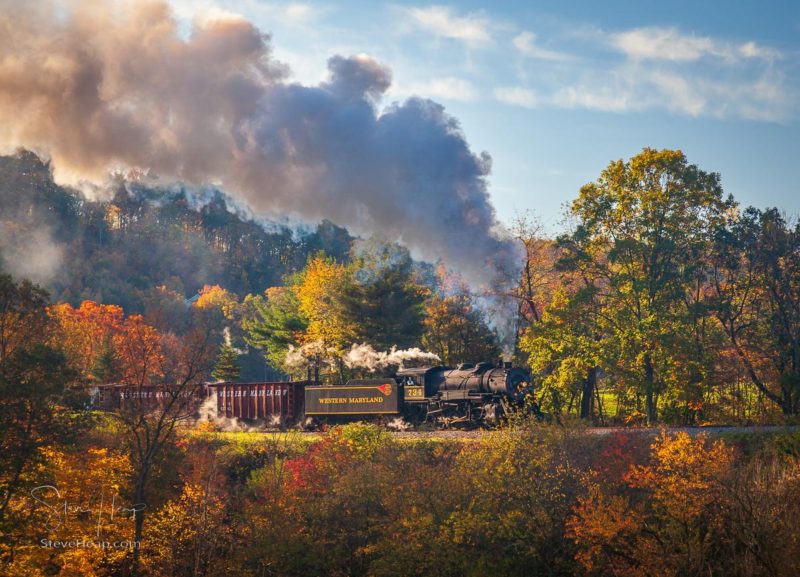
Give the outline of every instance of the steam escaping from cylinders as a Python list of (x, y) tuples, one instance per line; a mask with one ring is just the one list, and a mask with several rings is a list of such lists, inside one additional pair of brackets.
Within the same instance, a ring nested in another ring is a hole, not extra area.
[(400, 432), (406, 431), (414, 427), (413, 425), (402, 418), (398, 417), (393, 419), (386, 424), (388, 429)]
[(520, 260), (516, 245), (502, 237), (488, 192), (489, 154), (472, 152), (457, 121), (434, 101), (414, 98), (380, 108), (381, 99), (391, 84), (391, 70), (367, 55), (333, 56), (328, 61), (329, 79), (313, 87), (286, 82), (288, 69), (272, 58), (269, 37), (242, 17), (218, 13), (194, 20), (189, 37), (180, 36), (177, 21), (165, 0), (132, 1), (90, 0), (79, 2), (48, 0), (33, 3), (0, 0), (0, 147), (24, 146), (51, 157), (59, 182), (104, 181), (110, 170), (137, 170), (156, 175), (165, 183), (178, 180), (193, 184), (216, 183), (243, 200), (258, 214), (289, 216), (312, 222), (327, 218), (359, 234), (374, 234), (407, 245), (416, 256), (457, 268), (472, 285), (485, 286), (498, 270), (515, 270)]
[(423, 364), (433, 364), (441, 362), (441, 358), (436, 354), (423, 351), (417, 347), (404, 350), (398, 350), (393, 346), (390, 351), (377, 351), (371, 346), (367, 344), (353, 344), (350, 350), (344, 355), (343, 362), (347, 368), (363, 368), (370, 372), (375, 372), (384, 370), (391, 366), (403, 368), (406, 363)]
[(250, 426), (242, 422), (235, 417), (226, 417), (218, 415), (218, 403), (216, 395), (209, 395), (199, 408), (199, 417), (198, 421), (201, 423), (211, 423), (221, 431), (230, 432), (248, 432), (258, 430), (257, 427)]

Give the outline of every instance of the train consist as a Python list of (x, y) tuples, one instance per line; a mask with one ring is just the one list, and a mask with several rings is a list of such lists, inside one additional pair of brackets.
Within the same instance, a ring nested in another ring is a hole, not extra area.
[[(222, 419), (237, 419), (269, 426), (307, 426), (355, 419), (362, 420), (391, 421), (399, 417), (411, 423), (428, 423), (441, 428), (460, 425), (493, 424), (513, 406), (520, 406), (531, 389), (528, 373), (510, 364), (463, 363), (454, 369), (444, 366), (401, 369), (393, 376), (378, 379), (352, 380), (342, 385), (323, 385), (305, 381), (261, 383), (208, 383), (192, 389), (188, 405), (200, 416)], [(124, 385), (100, 385), (95, 392), (95, 406), (101, 410), (116, 411), (135, 403), (139, 406), (155, 406), (169, 398), (169, 392), (157, 387), (141, 387), (133, 389)]]

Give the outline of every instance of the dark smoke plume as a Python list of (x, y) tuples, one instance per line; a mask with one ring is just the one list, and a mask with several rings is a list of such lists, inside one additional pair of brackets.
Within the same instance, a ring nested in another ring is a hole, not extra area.
[(311, 222), (325, 217), (358, 233), (378, 235), (407, 245), (418, 255), (459, 269), (472, 281), (483, 285), (497, 265), (511, 269), (518, 256), (512, 244), (498, 238), (496, 214), (488, 198), (487, 181), (491, 163), (488, 154), (476, 155), (470, 149), (457, 121), (435, 102), (415, 98), (380, 109), (380, 100), (392, 81), (390, 70), (366, 55), (329, 59), (330, 79), (316, 87), (286, 83), (287, 69), (271, 57), (269, 37), (241, 17), (219, 16), (195, 20), (189, 37), (182, 37), (170, 8), (164, 1), (117, 2), (102, 0), (63, 3), (0, 0), (0, 145), (24, 146), (51, 157), (60, 182), (103, 181), (110, 170), (133, 168), (148, 170), (165, 180), (180, 180), (193, 184), (216, 183), (245, 200), (257, 213), (291, 215)]

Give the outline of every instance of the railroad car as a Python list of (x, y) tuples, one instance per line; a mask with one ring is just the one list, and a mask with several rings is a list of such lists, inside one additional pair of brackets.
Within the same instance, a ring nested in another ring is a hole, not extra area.
[(207, 398), (215, 400), (205, 404), (215, 410), (217, 418), (233, 418), (256, 422), (262, 422), (268, 425), (281, 427), (292, 426), (303, 420), (304, 392), (307, 381), (288, 382), (233, 383), (225, 382), (209, 383), (205, 385)]

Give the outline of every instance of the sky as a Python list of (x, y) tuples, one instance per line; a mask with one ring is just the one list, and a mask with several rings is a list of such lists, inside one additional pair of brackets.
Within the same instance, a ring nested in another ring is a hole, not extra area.
[(285, 3), (255, 0), (170, 0), (188, 35), (193, 19), (222, 12), (241, 14), (271, 36), (275, 57), (290, 67), (290, 80), (313, 86), (326, 79), (328, 59), (335, 55), (367, 54), (392, 69), (392, 85), (380, 106), (401, 102), (413, 95), (434, 99), (457, 118), (474, 152), (488, 151), (492, 158), (490, 192), (500, 220), (507, 223), (524, 210), (533, 210), (553, 232), (560, 229), (566, 204), (575, 197), (580, 186), (596, 179), (611, 160), (633, 156), (644, 147), (681, 149), (702, 170), (721, 173), (723, 187), (744, 205), (778, 206), (790, 214), (800, 213), (800, 74), (800, 1), (633, 1), (575, 2), (535, 1), (494, 3), (464, 2), (445, 4), (352, 1)]

